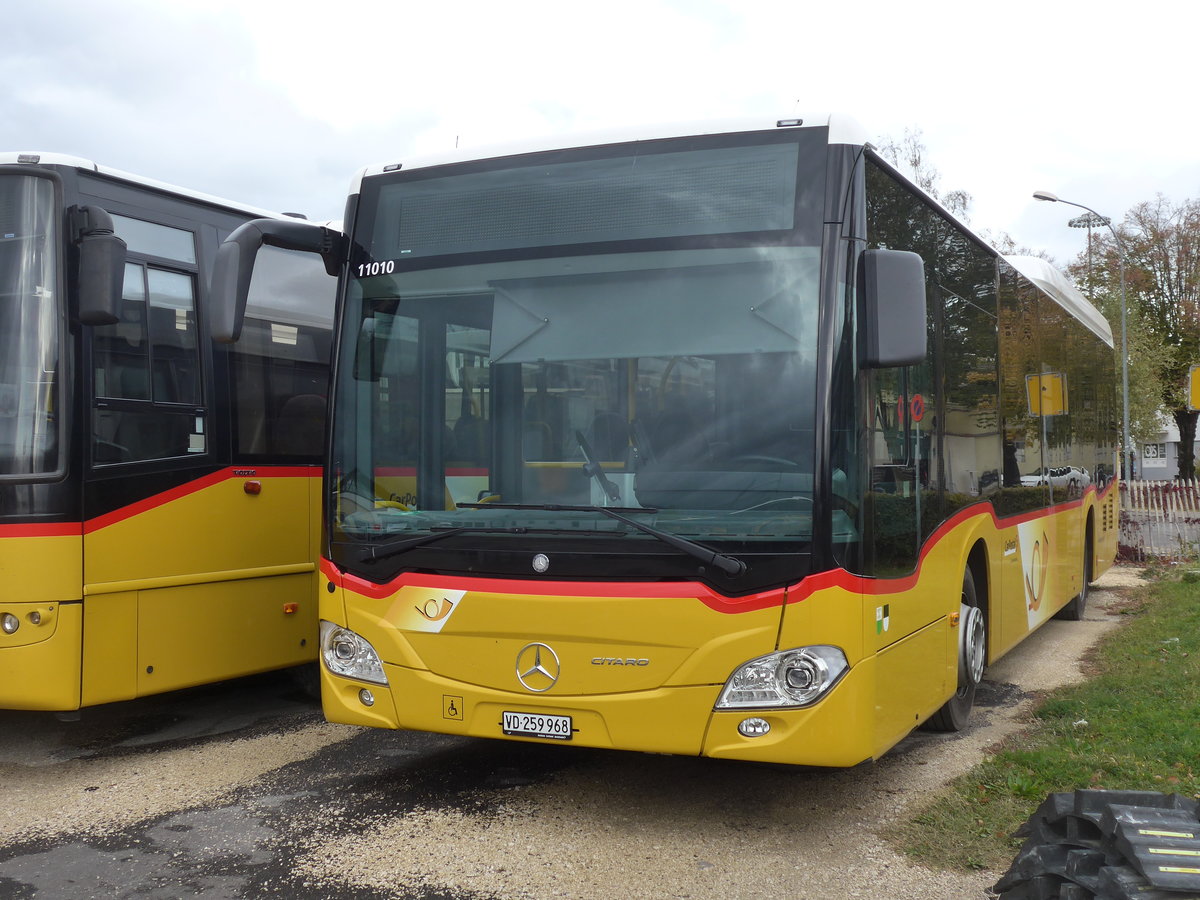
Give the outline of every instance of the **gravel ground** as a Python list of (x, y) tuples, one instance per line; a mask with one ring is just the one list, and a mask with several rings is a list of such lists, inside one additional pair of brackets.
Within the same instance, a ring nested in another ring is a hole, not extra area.
[(0, 763), (0, 844), (66, 832), (86, 836), (118, 830), (135, 822), (177, 810), (211, 803), (279, 767), (280, 761), (314, 753), (324, 746), (344, 738), (355, 729), (323, 723), (303, 730), (230, 741), (222, 746), (218, 764), (214, 764), (212, 745), (157, 750), (151, 753), (70, 760), (53, 765), (26, 766)]

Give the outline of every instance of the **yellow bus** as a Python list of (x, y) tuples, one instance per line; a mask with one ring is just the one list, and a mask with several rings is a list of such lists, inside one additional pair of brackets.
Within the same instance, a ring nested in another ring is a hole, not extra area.
[(207, 283), (217, 245), (236, 226), (269, 213), (57, 154), (4, 152), (0, 157), (0, 579), (8, 587), (0, 601), (0, 709), (67, 711), (315, 660), (320, 487), (334, 284), (307, 253), (267, 256), (250, 292), (245, 338), (235, 349), (212, 344), (206, 323)]
[(852, 121), (821, 117), (646, 134), (487, 155), (400, 161), (363, 170), (352, 188), (345, 231), (255, 222), (222, 246), (214, 277), (226, 340), (237, 331), (238, 286), (262, 242), (319, 252), (330, 269), (340, 268), (320, 601), (324, 711), (330, 721), (492, 738), (822, 766), (851, 766), (882, 755), (915, 727), (964, 728), (984, 669), (1050, 618), (1082, 616), (1090, 582), (1114, 562), (1117, 528), (1115, 377), (1110, 327), (1061, 274), (1040, 259), (1003, 257), (881, 159)]

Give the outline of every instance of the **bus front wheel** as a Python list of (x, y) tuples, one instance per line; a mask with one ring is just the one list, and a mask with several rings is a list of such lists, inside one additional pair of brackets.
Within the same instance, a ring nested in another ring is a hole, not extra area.
[(964, 571), (960, 604), (957, 677), (958, 681), (955, 694), (925, 723), (930, 730), (948, 732), (960, 731), (965, 727), (974, 704), (976, 688), (982, 678), (986, 660), (987, 634), (986, 616), (979, 605), (972, 572), (969, 568)]

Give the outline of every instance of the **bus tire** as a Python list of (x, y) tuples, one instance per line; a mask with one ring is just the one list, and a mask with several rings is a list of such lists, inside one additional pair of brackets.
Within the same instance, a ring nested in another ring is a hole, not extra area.
[(321, 695), (321, 682), (320, 663), (315, 661), (290, 668), (288, 672), (292, 682), (307, 701), (320, 703)]
[(965, 727), (974, 704), (976, 688), (982, 676), (986, 659), (987, 633), (986, 617), (978, 602), (973, 575), (969, 567), (964, 570), (960, 607), (958, 654), (958, 684), (955, 694), (924, 723), (929, 730), (945, 732), (957, 732)]
[(1082, 584), (1080, 592), (1055, 614), (1054, 618), (1069, 621), (1078, 621), (1083, 619), (1087, 604), (1089, 592), (1089, 585), (1092, 578), (1093, 544), (1092, 524), (1090, 518), (1085, 533), (1083, 560)]

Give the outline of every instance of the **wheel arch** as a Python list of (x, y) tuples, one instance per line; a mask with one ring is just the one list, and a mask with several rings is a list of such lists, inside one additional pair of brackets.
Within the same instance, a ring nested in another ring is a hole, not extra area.
[(971, 572), (975, 587), (977, 602), (987, 624), (986, 634), (988, 646), (988, 654), (990, 659), (991, 642), (993, 630), (990, 616), (992, 595), (988, 548), (983, 537), (977, 537), (967, 555), (966, 569)]
[(1095, 576), (1096, 543), (1095, 520), (1095, 505), (1089, 506), (1085, 519), (1084, 536), (1084, 554), (1085, 564), (1084, 579), (1087, 584), (1093, 583)]

